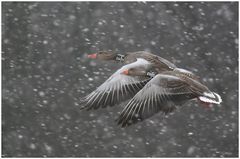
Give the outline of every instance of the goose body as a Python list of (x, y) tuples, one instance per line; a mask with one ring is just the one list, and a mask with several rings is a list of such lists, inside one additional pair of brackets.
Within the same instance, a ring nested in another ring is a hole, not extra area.
[(153, 66), (159, 69), (159, 71), (170, 70), (172, 70), (177, 67), (174, 64), (167, 60), (161, 57), (145, 51), (138, 51), (140, 52), (127, 53), (125, 59), (125, 63), (130, 63), (137, 60), (135, 59), (137, 58), (141, 58), (146, 60), (153, 64)]
[(138, 58), (144, 59), (154, 65), (154, 67), (158, 68), (160, 72), (161, 71), (172, 70), (177, 67), (174, 64), (167, 60), (159, 56), (153, 54), (149, 52), (145, 51), (129, 52), (124, 55), (120, 54), (116, 54), (112, 52), (104, 51), (100, 51), (100, 52), (88, 55), (89, 58), (98, 59), (108, 61), (115, 61), (120, 62), (124, 64), (128, 64), (131, 63), (136, 62)]

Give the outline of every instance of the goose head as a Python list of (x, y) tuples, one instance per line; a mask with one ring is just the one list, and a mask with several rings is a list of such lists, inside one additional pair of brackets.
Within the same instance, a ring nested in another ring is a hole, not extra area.
[(111, 51), (99, 51), (99, 52), (87, 55), (89, 56), (87, 57), (93, 59), (106, 60), (115, 60), (117, 55), (118, 54), (116, 54)]
[(147, 69), (144, 67), (136, 67), (132, 68), (126, 69), (121, 72), (121, 74), (123, 74), (131, 76), (142, 76), (153, 77), (158, 73), (153, 69)]

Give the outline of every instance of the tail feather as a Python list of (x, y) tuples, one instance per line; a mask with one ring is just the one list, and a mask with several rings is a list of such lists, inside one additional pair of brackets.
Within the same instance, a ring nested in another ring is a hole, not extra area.
[(200, 101), (207, 103), (219, 104), (223, 101), (222, 100), (219, 94), (218, 94), (214, 92), (209, 92), (211, 93), (207, 92), (205, 92), (204, 91), (203, 96), (198, 97)]

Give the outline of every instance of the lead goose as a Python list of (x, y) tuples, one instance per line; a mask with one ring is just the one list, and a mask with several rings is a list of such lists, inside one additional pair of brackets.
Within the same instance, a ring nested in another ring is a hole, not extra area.
[(154, 77), (134, 96), (128, 103), (121, 113), (118, 119), (118, 124), (124, 127), (138, 122), (148, 118), (159, 112), (162, 112), (166, 114), (176, 109), (176, 105), (181, 105), (187, 101), (193, 99), (197, 99), (205, 103), (221, 104), (222, 100), (221, 97), (216, 93), (209, 90), (205, 85), (201, 84), (191, 72), (181, 69), (176, 68), (175, 70), (162, 72), (154, 76), (155, 72), (148, 72), (142, 68), (131, 68), (122, 72), (125, 74), (131, 76), (146, 76), (152, 74)]
[(111, 52), (102, 52), (104, 51), (94, 54), (88, 55), (89, 58), (93, 58), (103, 60), (108, 60), (108, 61), (112, 60), (119, 61), (125, 64), (123, 67), (118, 70), (111, 76), (101, 85), (95, 90), (85, 97), (80, 100), (81, 109), (86, 109), (88, 110), (93, 109), (97, 109), (103, 107), (112, 106), (131, 98), (139, 91), (140, 91), (151, 78), (148, 76), (128, 76), (122, 73), (124, 69), (127, 70), (131, 68), (142, 68), (147, 70), (152, 67), (156, 68), (157, 71), (160, 72), (168, 70), (172, 70), (177, 67), (167, 60), (153, 54), (143, 51), (128, 53), (125, 55), (115, 54)]

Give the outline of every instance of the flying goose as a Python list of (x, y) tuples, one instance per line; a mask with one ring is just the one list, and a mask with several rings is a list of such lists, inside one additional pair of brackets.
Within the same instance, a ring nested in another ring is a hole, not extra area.
[(204, 85), (199, 82), (194, 74), (186, 70), (177, 68), (172, 71), (167, 71), (159, 73), (157, 72), (148, 72), (142, 68), (135, 67), (127, 70), (123, 70), (123, 73), (130, 76), (146, 76), (152, 73), (152, 79), (131, 99), (121, 113), (118, 119), (118, 124), (124, 127), (138, 122), (148, 118), (159, 112), (162, 112), (166, 114), (175, 110), (177, 105), (181, 105), (187, 101), (193, 99), (197, 99), (205, 103), (221, 104), (222, 100), (221, 97), (216, 93), (211, 91)]

